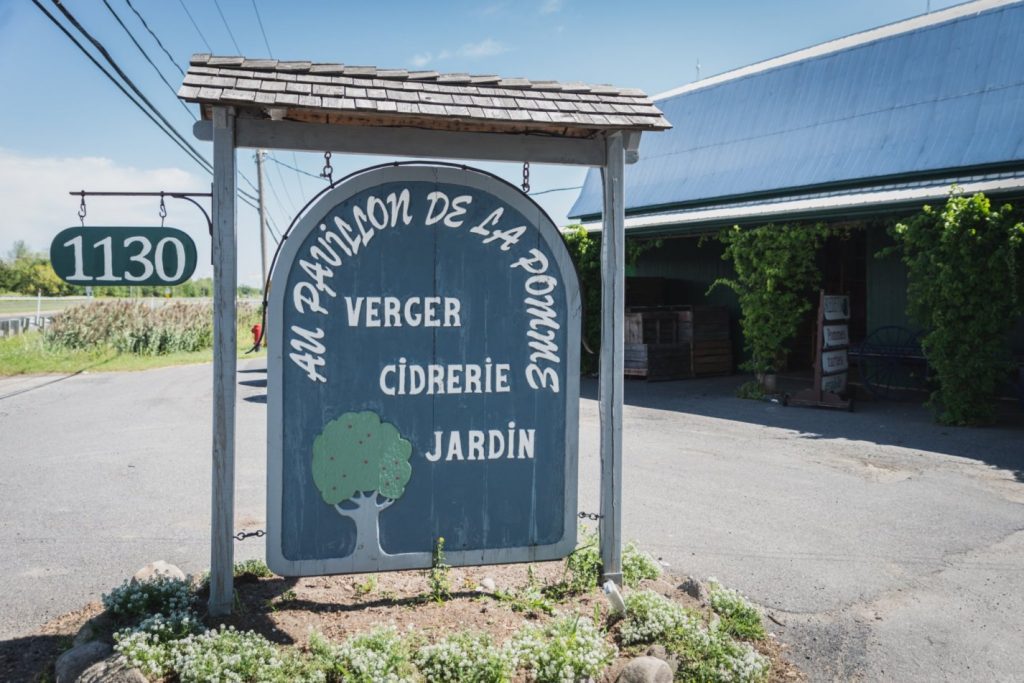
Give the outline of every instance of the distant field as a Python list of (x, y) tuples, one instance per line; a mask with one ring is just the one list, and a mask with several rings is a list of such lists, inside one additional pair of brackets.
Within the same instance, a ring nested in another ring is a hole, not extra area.
[[(23, 313), (33, 314), (36, 312), (37, 300), (33, 297), (0, 297), (0, 315), (7, 315)], [(87, 302), (89, 299), (85, 297), (69, 297), (65, 298), (43, 298), (41, 302), (41, 310), (44, 312), (61, 311), (71, 306)]]

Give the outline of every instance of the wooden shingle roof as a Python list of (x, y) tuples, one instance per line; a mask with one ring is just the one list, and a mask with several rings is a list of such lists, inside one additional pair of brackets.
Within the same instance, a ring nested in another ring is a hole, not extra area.
[(422, 71), (215, 56), (199, 54), (193, 56), (178, 97), (201, 105), (205, 119), (209, 117), (209, 105), (228, 105), (276, 118), (323, 123), (413, 126), (452, 130), (540, 133), (556, 131), (563, 136), (586, 137), (603, 130), (663, 130), (671, 127), (654, 104), (642, 91), (609, 86)]

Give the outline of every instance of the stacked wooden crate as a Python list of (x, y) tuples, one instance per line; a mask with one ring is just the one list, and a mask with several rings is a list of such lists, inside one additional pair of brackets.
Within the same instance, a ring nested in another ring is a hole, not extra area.
[(646, 378), (651, 381), (685, 378), (691, 376), (690, 342), (681, 340), (680, 319), (676, 310), (651, 310), (647, 311), (627, 312), (625, 318), (625, 336), (624, 375)]
[(698, 306), (679, 306), (668, 309), (628, 311), (625, 316), (625, 337), (624, 374), (654, 381), (732, 373), (733, 366), (732, 347), (728, 310), (720, 307)]
[(684, 331), (681, 340), (691, 342), (691, 369), (693, 376), (703, 376), (729, 374), (733, 369), (732, 345), (728, 310), (721, 307), (707, 306), (690, 306), (678, 312), (680, 319), (680, 328)]

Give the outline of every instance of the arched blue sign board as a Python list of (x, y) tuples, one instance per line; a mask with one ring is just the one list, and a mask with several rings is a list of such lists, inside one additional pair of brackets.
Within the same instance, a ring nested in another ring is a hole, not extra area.
[(448, 564), (473, 565), (555, 559), (566, 556), (576, 545), (577, 455), (581, 299), (572, 261), (553, 222), (537, 204), (512, 186), (482, 172), (456, 167), (400, 165), (366, 172), (331, 190), (307, 212), (283, 247), (273, 274), (269, 314), (267, 563), (285, 577), (430, 567), (433, 545), (443, 536)]

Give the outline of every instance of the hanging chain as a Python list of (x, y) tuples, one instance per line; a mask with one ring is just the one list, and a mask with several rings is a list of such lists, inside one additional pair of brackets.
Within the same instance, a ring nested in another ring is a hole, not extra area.
[(254, 537), (259, 538), (264, 536), (266, 532), (261, 529), (255, 531), (247, 532), (242, 531), (234, 535), (234, 539), (238, 541), (242, 541), (247, 538)]
[(87, 214), (87, 211), (85, 197), (85, 193), (84, 189), (81, 193), (81, 199), (80, 206), (78, 212), (78, 216), (80, 220), (82, 227), (84, 227), (84, 220)]
[(597, 521), (604, 517), (603, 515), (596, 513), (589, 513), (580, 511), (578, 514), (578, 519), (588, 519), (593, 521)]
[(324, 153), (324, 167), (319, 177), (325, 178), (329, 184), (333, 184), (333, 168), (331, 164), (331, 158), (332, 154), (329, 150)]
[(523, 163), (522, 184), (522, 191), (528, 194), (530, 191), (530, 165), (528, 161)]
[(161, 227), (164, 227), (164, 222), (167, 215), (167, 211), (164, 198), (164, 193), (161, 191), (159, 209), (159, 214), (161, 221)]

